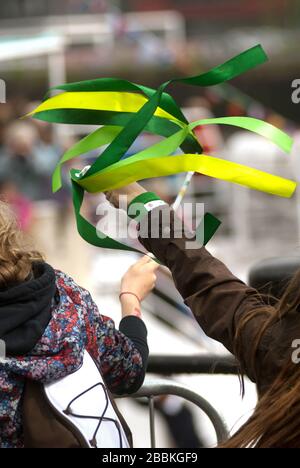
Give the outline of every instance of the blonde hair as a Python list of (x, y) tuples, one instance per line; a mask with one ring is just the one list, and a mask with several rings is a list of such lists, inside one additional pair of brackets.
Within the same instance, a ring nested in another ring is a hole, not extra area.
[(38, 252), (30, 248), (26, 243), (25, 238), (19, 226), (15, 215), (12, 211), (7, 203), (0, 201), (0, 288), (4, 289), (11, 286), (19, 284), (26, 280), (32, 271), (32, 266), (34, 262), (43, 261), (42, 255)]

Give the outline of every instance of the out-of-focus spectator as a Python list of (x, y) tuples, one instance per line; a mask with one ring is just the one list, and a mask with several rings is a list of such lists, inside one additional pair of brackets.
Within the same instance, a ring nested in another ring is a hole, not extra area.
[[(172, 447), (179, 448), (204, 448), (205, 444), (204, 440), (195, 423), (192, 411), (183, 399), (174, 395), (162, 395), (155, 398), (155, 408), (163, 418), (166, 424), (169, 434), (172, 440)], [(146, 400), (141, 399), (136, 401), (137, 405), (145, 406), (147, 405)]]
[(163, 396), (157, 399), (155, 403), (158, 410), (164, 418), (166, 422), (175, 447), (178, 448), (203, 448), (205, 445), (200, 434), (198, 434), (194, 421), (193, 414), (190, 409), (181, 398), (171, 395)]
[[(40, 177), (40, 186), (41, 188), (40, 199), (53, 199), (53, 196), (51, 184), (51, 177), (58, 161), (64, 152), (65, 150), (62, 141), (58, 141), (55, 134), (53, 125), (47, 122), (35, 119), (31, 119), (30, 123), (37, 130), (37, 137), (32, 154), (34, 165)], [(23, 116), (35, 109), (40, 104), (39, 102), (31, 101), (24, 106), (23, 111)]]
[(34, 148), (37, 141), (37, 132), (35, 128), (30, 122), (18, 121), (9, 125), (5, 132), (4, 140), (5, 146), (3, 154), (0, 160), (0, 172), (3, 180), (9, 180), (17, 186), (20, 193), (33, 200), (40, 199), (41, 193), (40, 176), (33, 157), (34, 153)]
[(0, 121), (0, 158), (1, 158), (5, 150), (4, 143), (5, 125), (5, 124), (1, 119)]
[[(194, 129), (194, 133), (197, 137), (202, 147), (204, 153), (212, 155), (216, 153), (220, 149), (224, 143), (219, 127), (215, 125), (207, 125), (205, 126), (199, 126)], [(184, 111), (187, 118), (190, 122), (196, 121), (201, 119), (205, 119), (214, 118), (210, 102), (205, 98), (201, 96), (193, 96), (185, 101), (185, 107)]]
[(53, 135), (53, 130), (51, 125), (45, 122), (21, 121), (15, 121), (7, 125), (3, 124), (2, 129), (2, 146), (1, 143), (1, 119), (0, 122), (0, 170), (2, 180), (6, 179), (15, 184), (20, 192), (31, 200), (52, 199), (51, 180), (51, 176), (58, 161), (63, 152), (59, 145), (55, 143)]
[(5, 150), (5, 132), (8, 122), (13, 118), (13, 114), (11, 105), (9, 103), (5, 103), (5, 105), (0, 105), (0, 158), (1, 158)]
[(47, 122), (42, 121), (38, 120), (33, 121), (37, 129), (39, 138), (36, 145), (34, 153), (34, 157), (37, 164), (41, 173), (43, 173), (48, 176), (52, 174), (58, 160), (61, 150), (60, 146), (54, 141), (53, 126)]
[(0, 180), (0, 196), (2, 200), (10, 204), (11, 207), (15, 213), (20, 227), (24, 231), (29, 231), (33, 217), (33, 211), (32, 202), (19, 192), (18, 188), (12, 181), (8, 180)]

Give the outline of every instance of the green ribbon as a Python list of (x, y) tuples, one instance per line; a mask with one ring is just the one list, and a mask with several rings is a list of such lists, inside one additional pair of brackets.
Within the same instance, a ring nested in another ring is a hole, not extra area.
[[(108, 237), (98, 236), (96, 228), (83, 218), (80, 212), (85, 189), (89, 191), (87, 182), (95, 178), (101, 177), (101, 173), (111, 167), (123, 163), (122, 159), (138, 136), (144, 131), (164, 136), (164, 140), (126, 159), (126, 160), (147, 160), (148, 156), (157, 157), (171, 155), (179, 146), (184, 152), (201, 153), (202, 149), (192, 130), (199, 125), (222, 124), (231, 125), (246, 129), (266, 137), (286, 152), (290, 151), (292, 141), (288, 135), (265, 122), (245, 117), (227, 117), (216, 119), (205, 119), (189, 124), (176, 102), (165, 90), (171, 84), (177, 83), (202, 87), (215, 85), (223, 83), (265, 62), (267, 58), (262, 46), (258, 45), (247, 50), (205, 73), (192, 77), (172, 79), (162, 84), (157, 90), (124, 80), (113, 78), (103, 78), (62, 85), (54, 88), (68, 92), (138, 92), (146, 96), (148, 100), (136, 113), (108, 111), (89, 109), (53, 109), (35, 113), (34, 117), (48, 122), (105, 125), (81, 140), (64, 154), (53, 173), (53, 190), (57, 191), (61, 186), (61, 166), (66, 162), (90, 151), (108, 145), (88, 170), (82, 177), (78, 177), (79, 173), (75, 170), (71, 170), (73, 201), (78, 231), (85, 240), (93, 245), (107, 248), (129, 250), (137, 250)], [(220, 223), (213, 215), (206, 213), (203, 218), (204, 228), (204, 243), (206, 244), (215, 232)], [(158, 107), (174, 117), (174, 121), (154, 115)], [(97, 191), (97, 187), (93, 186), (92, 192)], [(85, 187), (80, 186), (84, 183)]]

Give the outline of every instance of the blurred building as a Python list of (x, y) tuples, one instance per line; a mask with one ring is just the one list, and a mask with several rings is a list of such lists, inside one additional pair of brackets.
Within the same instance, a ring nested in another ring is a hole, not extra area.
[[(155, 85), (171, 76), (193, 73), (211, 66), (257, 43), (263, 43), (271, 59), (264, 67), (264, 74), (258, 69), (246, 74), (235, 81), (242, 90), (290, 118), (299, 119), (298, 107), (290, 105), (290, 83), (300, 74), (298, 57), (300, 6), (299, 0), (225, 0), (143, 0), (66, 0), (62, 2), (58, 0), (11, 0), (0, 4), (0, 38), (19, 35), (28, 36), (39, 34), (62, 34), (66, 41), (68, 77), (70, 81), (83, 79), (83, 70), (89, 77), (119, 75), (132, 80), (138, 79), (150, 85)], [(42, 78), (45, 67), (40, 68), (37, 62), (33, 60), (31, 69), (36, 75), (35, 91), (30, 88), (30, 80), (27, 75), (22, 75), (22, 86), (26, 88), (33, 98), (40, 96), (43, 84)], [(12, 82), (14, 74), (11, 65), (2, 65), (2, 74)], [(175, 97), (182, 100), (194, 91), (187, 89), (174, 89)], [(137, 78), (135, 68), (128, 65), (135, 62), (139, 63), (139, 73)], [(20, 80), (15, 78), (14, 89), (18, 91)], [(114, 49), (114, 61), (110, 59)]]

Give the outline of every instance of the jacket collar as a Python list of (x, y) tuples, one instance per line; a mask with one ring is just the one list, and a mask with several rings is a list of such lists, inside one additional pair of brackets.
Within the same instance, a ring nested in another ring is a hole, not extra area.
[(43, 262), (37, 262), (33, 264), (33, 277), (21, 284), (17, 285), (5, 290), (0, 291), (0, 339), (4, 341), (6, 346), (6, 355), (11, 356), (27, 354), (32, 349), (42, 336), (51, 318), (51, 308), (56, 291), (55, 272), (51, 266)]

